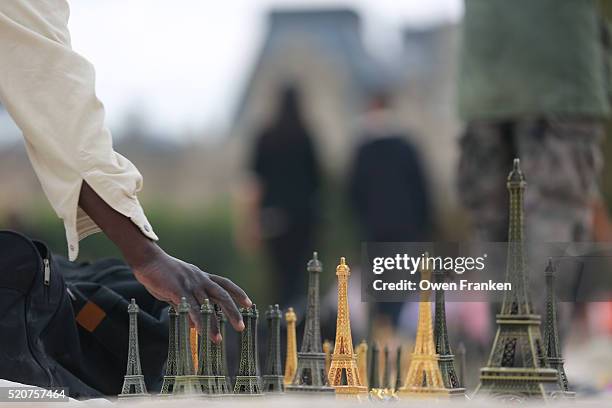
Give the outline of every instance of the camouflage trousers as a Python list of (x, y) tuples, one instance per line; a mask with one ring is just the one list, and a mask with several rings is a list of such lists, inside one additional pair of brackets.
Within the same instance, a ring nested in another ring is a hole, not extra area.
[(460, 141), (460, 155), (458, 182), (460, 200), (470, 215), (479, 241), (500, 242), (507, 240), (508, 200), (506, 181), (514, 157), (520, 158), (521, 166), (527, 182), (525, 194), (525, 239), (529, 242), (571, 242), (592, 241), (592, 201), (599, 196), (598, 178), (603, 164), (600, 146), (604, 127), (596, 120), (547, 118), (542, 119), (507, 121), (471, 121)]

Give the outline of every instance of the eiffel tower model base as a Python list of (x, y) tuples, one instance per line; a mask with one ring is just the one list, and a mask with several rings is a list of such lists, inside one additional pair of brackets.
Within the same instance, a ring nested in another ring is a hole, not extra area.
[(226, 376), (215, 376), (216, 386), (217, 386), (218, 394), (232, 394), (232, 389), (230, 381), (228, 377)]
[(440, 398), (459, 397), (463, 397), (465, 394), (465, 389), (450, 389), (444, 388), (422, 387), (404, 387), (399, 389), (397, 393), (400, 397), (423, 398)]
[(343, 385), (341, 386), (337, 386), (333, 387), (337, 395), (353, 395), (364, 394), (364, 395), (368, 393), (368, 389), (364, 386), (359, 386)]
[(201, 392), (204, 394), (214, 395), (220, 393), (217, 384), (215, 376), (207, 376), (199, 375), (198, 378), (200, 386)]
[(443, 378), (448, 378), (444, 381), (445, 383), (445, 389), (448, 390), (450, 397), (465, 397), (465, 388), (458, 386), (458, 382), (456, 376), (454, 368), (454, 355), (450, 354), (444, 355), (439, 355), (438, 359), (439, 365)]
[(122, 389), (122, 393), (118, 395), (118, 399), (137, 398), (146, 398), (150, 396), (146, 391), (146, 387), (144, 381), (144, 375), (124, 375), (124, 381)]
[(260, 378), (257, 376), (237, 376), (236, 381), (234, 387), (234, 394), (258, 395), (262, 394), (260, 386)]
[(175, 383), (173, 391), (173, 395), (180, 395), (189, 396), (202, 394), (202, 390), (200, 380), (200, 376), (194, 375), (187, 375), (183, 376), (176, 376)]
[[(291, 392), (306, 392), (310, 393), (314, 392), (333, 393), (335, 389), (327, 384), (325, 372), (325, 353), (307, 352), (298, 352), (298, 366), (296, 372), (296, 376), (292, 384), (286, 386), (284, 391)], [(313, 373), (319, 373), (319, 375), (313, 375)]]
[(176, 376), (164, 376), (163, 379), (162, 386), (160, 392), (157, 396), (163, 397), (172, 395), (173, 393), (174, 385), (175, 387)]
[(540, 398), (545, 399), (559, 390), (557, 383), (557, 373), (556, 369), (546, 368), (485, 367), (481, 368), (480, 383), (476, 390), (474, 395), (487, 395), (496, 399), (511, 402), (521, 402), (531, 398)]
[(284, 384), (283, 382), (284, 376), (280, 375), (263, 375), (263, 391), (266, 393), (280, 393), (284, 392)]
[(569, 391), (552, 391), (547, 397), (548, 399), (557, 400), (571, 400), (575, 399), (575, 392)]

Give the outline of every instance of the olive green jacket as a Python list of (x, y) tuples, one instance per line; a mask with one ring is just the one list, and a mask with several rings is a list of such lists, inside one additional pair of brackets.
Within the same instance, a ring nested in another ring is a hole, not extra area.
[(600, 4), (594, 0), (466, 0), (460, 57), (460, 70), (458, 76), (458, 103), (460, 116), (465, 120), (482, 119), (510, 119), (523, 116), (572, 115), (587, 117), (602, 118), (608, 115), (610, 109), (608, 101), (610, 82), (608, 78), (610, 51), (604, 46), (603, 35), (605, 23), (603, 16), (612, 0), (605, 0)]

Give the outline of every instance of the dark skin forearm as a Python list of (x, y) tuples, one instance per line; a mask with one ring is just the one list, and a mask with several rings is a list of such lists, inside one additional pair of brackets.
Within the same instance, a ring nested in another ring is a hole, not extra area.
[(86, 182), (83, 182), (81, 189), (79, 201), (79, 206), (91, 217), (107, 236), (120, 250), (124, 258), (129, 265), (133, 267), (137, 267), (146, 263), (147, 259), (155, 255), (159, 248), (155, 242), (147, 238), (131, 220), (118, 212), (104, 202)]
[[(143, 284), (152, 295), (161, 300), (177, 305), (180, 301), (181, 297), (185, 297), (191, 306), (190, 315), (193, 322), (200, 330), (199, 305), (207, 298), (220, 305), (235, 329), (240, 331), (244, 329), (244, 324), (234, 301), (244, 307), (251, 307), (251, 302), (245, 292), (228, 279), (204, 272), (197, 267), (172, 257), (166, 253), (153, 241), (147, 238), (132, 221), (109, 206), (87, 183), (83, 182), (80, 194), (79, 205), (117, 246), (132, 269), (136, 278)], [(215, 324), (213, 330), (215, 341), (220, 341), (221, 337)]]

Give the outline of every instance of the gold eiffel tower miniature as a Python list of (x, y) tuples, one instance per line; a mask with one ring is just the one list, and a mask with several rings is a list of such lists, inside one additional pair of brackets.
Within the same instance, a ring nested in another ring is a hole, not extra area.
[(368, 378), (367, 374), (368, 370), (367, 358), (368, 354), (368, 347), (367, 343), (364, 338), (356, 348), (357, 362), (360, 378), (362, 379), (363, 385), (369, 388), (368, 383)]
[[(417, 332), (414, 350), (404, 384), (398, 391), (399, 397), (410, 396), (415, 397), (444, 396), (448, 395), (448, 390), (444, 388), (444, 385), (438, 361), (439, 357), (436, 353), (432, 321), (432, 310), (430, 300), (430, 290), (423, 290), (420, 295)], [(431, 270), (427, 268), (421, 269), (421, 280), (431, 280)], [(424, 254), (427, 260), (428, 255)]]
[(293, 308), (289, 307), (287, 312), (285, 313), (285, 317), (287, 325), (287, 351), (286, 355), (284, 379), (283, 381), (285, 385), (291, 385), (296, 373), (298, 360), (297, 355), (296, 328), (296, 322), (297, 318)]
[(322, 345), (322, 349), (325, 355), (325, 372), (329, 373), (329, 370), (331, 366), (331, 357), (333, 346), (332, 342), (329, 340), (325, 340)]
[(350, 274), (350, 270), (343, 256), (336, 270), (336, 274), (338, 278), (338, 307), (335, 345), (328, 377), (330, 385), (334, 388), (337, 394), (357, 394), (367, 393), (367, 387), (364, 386), (358, 371), (355, 352), (354, 354), (351, 332), (348, 299), (348, 281)]

